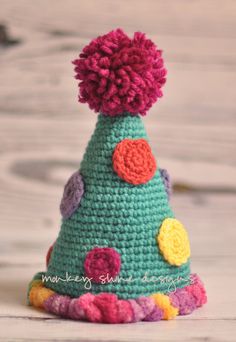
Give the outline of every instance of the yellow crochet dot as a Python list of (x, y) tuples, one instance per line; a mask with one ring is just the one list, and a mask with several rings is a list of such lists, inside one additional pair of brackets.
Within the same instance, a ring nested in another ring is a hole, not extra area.
[(54, 291), (45, 287), (39, 285), (31, 288), (29, 295), (29, 300), (31, 304), (32, 305), (38, 308), (43, 308), (43, 304), (45, 300), (47, 300), (50, 296), (54, 294)]
[(172, 265), (179, 266), (187, 262), (187, 261), (190, 256), (190, 246), (188, 236), (186, 231), (184, 227), (181, 222), (172, 218), (168, 218), (163, 221), (159, 233), (157, 236), (157, 243), (159, 244), (159, 248), (165, 259), (168, 263)]
[(178, 315), (178, 309), (172, 305), (171, 306), (170, 300), (168, 296), (160, 293), (157, 293), (150, 296), (158, 307), (163, 310), (163, 318), (164, 320), (168, 320), (172, 319)]

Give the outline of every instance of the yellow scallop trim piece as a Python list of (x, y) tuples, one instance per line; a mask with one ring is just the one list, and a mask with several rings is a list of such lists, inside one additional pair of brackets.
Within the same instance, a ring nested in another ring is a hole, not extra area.
[(168, 218), (163, 221), (159, 233), (157, 236), (157, 241), (159, 248), (165, 259), (169, 264), (177, 266), (181, 266), (182, 264), (186, 263), (191, 254), (190, 250), (190, 246), (187, 232), (181, 222), (176, 219)]
[(157, 293), (150, 296), (154, 301), (157, 306), (163, 310), (163, 319), (165, 320), (169, 320), (175, 318), (178, 314), (178, 309), (176, 308), (172, 305), (168, 296), (160, 293)]
[(31, 288), (29, 295), (29, 300), (31, 304), (32, 305), (38, 308), (43, 308), (43, 304), (45, 300), (46, 300), (55, 293), (55, 292), (48, 288), (42, 286), (44, 285), (39, 283), (37, 284)]

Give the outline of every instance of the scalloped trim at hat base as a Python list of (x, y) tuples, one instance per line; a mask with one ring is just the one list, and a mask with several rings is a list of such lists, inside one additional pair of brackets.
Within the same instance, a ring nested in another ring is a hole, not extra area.
[(199, 277), (195, 274), (191, 274), (191, 284), (182, 288), (166, 294), (156, 293), (148, 297), (141, 297), (134, 299), (123, 300), (118, 298), (115, 294), (109, 293), (103, 293), (96, 295), (89, 292), (76, 298), (72, 298), (65, 295), (61, 295), (46, 287), (39, 278), (44, 273), (38, 273), (31, 282), (29, 286), (28, 297), (29, 305), (42, 309), (48, 312), (68, 319), (77, 320), (81, 320), (100, 323), (131, 323), (141, 321), (150, 321), (169, 320), (174, 318), (178, 315), (185, 315), (189, 314), (206, 303), (207, 299), (205, 288)]

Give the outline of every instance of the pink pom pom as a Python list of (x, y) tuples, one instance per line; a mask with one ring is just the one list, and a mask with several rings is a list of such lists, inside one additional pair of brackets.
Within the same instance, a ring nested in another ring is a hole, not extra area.
[(76, 79), (80, 80), (79, 85), (79, 101), (83, 103), (88, 103), (90, 108), (105, 115), (115, 116), (128, 112), (133, 115), (144, 115), (151, 107), (162, 95), (161, 89), (165, 82), (166, 70), (164, 67), (162, 56), (162, 51), (158, 49), (156, 45), (141, 32), (135, 32), (134, 36), (131, 40), (120, 28), (105, 35), (99, 37), (91, 41), (89, 45), (85, 46), (78, 59), (74, 60)]

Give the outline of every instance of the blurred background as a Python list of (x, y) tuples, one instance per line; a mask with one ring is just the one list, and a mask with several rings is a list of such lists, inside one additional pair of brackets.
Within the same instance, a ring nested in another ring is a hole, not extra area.
[[(219, 276), (218, 269), (224, 270), (224, 275), (229, 277), (233, 274), (229, 264), (235, 258), (236, 182), (236, 102), (235, 98), (236, 70), (236, 2), (215, 0), (148, 0), (142, 1), (126, 0), (114, 1), (42, 0), (38, 1), (24, 0), (0, 0), (0, 205), (0, 246), (2, 289), (10, 295), (1, 299), (5, 310), (15, 312), (15, 303), (20, 300), (24, 304), (27, 282), (36, 271), (45, 269), (44, 261), (47, 250), (57, 236), (60, 226), (59, 206), (64, 184), (73, 171), (78, 168), (88, 141), (94, 129), (97, 116), (87, 106), (77, 102), (78, 89), (71, 62), (91, 39), (118, 27), (123, 28), (130, 36), (135, 31), (143, 31), (163, 50), (168, 74), (163, 98), (150, 110), (144, 121), (159, 166), (167, 168), (172, 178), (174, 189), (171, 204), (177, 216), (185, 225), (189, 231), (192, 247), (192, 261), (194, 271), (199, 272), (213, 290)], [(210, 305), (219, 305), (217, 301)]]

